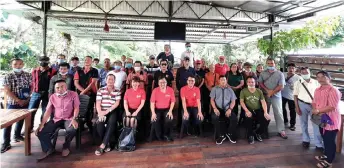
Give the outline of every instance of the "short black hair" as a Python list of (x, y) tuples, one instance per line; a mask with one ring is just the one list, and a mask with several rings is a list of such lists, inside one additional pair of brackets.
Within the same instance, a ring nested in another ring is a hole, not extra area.
[(161, 62), (165, 62), (168, 63), (168, 60), (166, 59), (161, 59), (159, 63), (161, 66)]
[(140, 82), (141, 81), (139, 77), (138, 76), (134, 76), (132, 79), (132, 82)]
[(54, 86), (55, 85), (58, 83), (63, 83), (61, 82), (66, 83), (66, 81), (62, 79), (60, 79), (54, 82)]
[(288, 62), (287, 67), (296, 67), (295, 63), (289, 63)]
[(62, 62), (64, 63), (60, 63), (59, 66), (60, 67), (67, 67), (69, 70), (70, 66), (67, 62)]
[(115, 80), (116, 78), (116, 76), (112, 73), (110, 73), (106, 75), (106, 81), (109, 76), (113, 76)]
[(72, 62), (74, 60), (79, 61), (79, 58), (75, 56), (76, 57), (72, 57), (71, 60)]
[(139, 63), (140, 65), (141, 66), (142, 66), (142, 62), (140, 61), (135, 61), (134, 64)]
[(273, 58), (269, 57), (268, 59), (267, 57), (266, 63), (267, 61), (271, 61), (275, 62), (275, 60)]
[(65, 60), (66, 56), (64, 54), (60, 54), (56, 57), (63, 56)]
[(252, 76), (248, 76), (246, 79), (247, 82), (249, 80), (247, 79), (252, 79), (257, 80)]
[(13, 61), (22, 61), (22, 62), (24, 61), (20, 58), (17, 57), (10, 60), (12, 61), (9, 62), (13, 63)]
[(164, 79), (167, 81), (167, 79), (164, 75), (160, 75), (162, 76), (159, 76), (158, 81)]
[(319, 74), (321, 74), (329, 78), (330, 80), (331, 78), (331, 76), (329, 72), (323, 70), (318, 72), (317, 71), (316, 76)]
[(185, 45), (186, 46), (187, 45), (191, 45), (191, 43), (190, 42), (186, 42)]
[(49, 62), (50, 58), (46, 56), (40, 56), (39, 59), (40, 62)]
[(89, 56), (85, 56), (85, 59), (87, 57), (91, 59), (93, 59), (93, 57)]
[(190, 77), (191, 78), (195, 79), (195, 75), (189, 75), (188, 78)]
[(97, 62), (101, 61), (97, 58), (94, 58), (93, 61), (99, 61)]

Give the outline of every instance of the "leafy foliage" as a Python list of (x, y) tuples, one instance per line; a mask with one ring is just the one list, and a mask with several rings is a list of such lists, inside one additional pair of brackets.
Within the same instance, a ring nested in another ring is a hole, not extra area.
[(258, 47), (261, 53), (265, 55), (269, 55), (275, 57), (278, 55), (283, 55), (283, 53), (290, 51), (295, 51), (306, 48), (322, 47), (326, 45), (325, 41), (330, 37), (335, 34), (340, 22), (340, 17), (333, 17), (327, 18), (327, 17), (322, 19), (314, 21), (314, 20), (307, 23), (305, 27), (297, 29), (294, 29), (290, 31), (279, 31), (274, 34), (272, 41), (263, 39), (258, 39)]

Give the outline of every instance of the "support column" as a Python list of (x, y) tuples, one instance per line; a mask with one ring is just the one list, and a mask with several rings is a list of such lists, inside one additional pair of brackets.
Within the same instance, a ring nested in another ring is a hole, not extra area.
[(46, 56), (47, 56), (46, 50), (47, 42), (46, 40), (47, 36), (47, 24), (48, 18), (47, 13), (50, 9), (51, 5), (51, 2), (49, 1), (42, 1), (42, 7), (44, 14), (44, 18), (42, 27), (43, 29), (43, 55)]
[(99, 51), (98, 55), (99, 54), (98, 58), (99, 58), (100, 61), (101, 59), (101, 53), (102, 55), (101, 51), (102, 45), (102, 40), (99, 40)]

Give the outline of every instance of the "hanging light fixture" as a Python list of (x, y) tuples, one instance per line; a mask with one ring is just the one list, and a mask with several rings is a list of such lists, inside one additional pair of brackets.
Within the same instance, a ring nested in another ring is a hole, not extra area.
[(104, 30), (105, 32), (109, 32), (109, 27), (108, 23), (107, 16), (105, 16), (105, 21)]

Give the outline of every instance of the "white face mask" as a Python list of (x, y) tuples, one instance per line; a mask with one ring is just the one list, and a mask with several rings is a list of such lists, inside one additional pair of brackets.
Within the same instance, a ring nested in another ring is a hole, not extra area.
[(248, 88), (255, 88), (255, 86), (248, 86)]
[(136, 71), (140, 71), (141, 69), (141, 67), (134, 67), (135, 72)]
[(65, 96), (66, 95), (68, 91), (65, 91), (65, 92), (61, 94), (57, 93), (56, 92), (57, 96), (61, 97), (59, 96)]
[(60, 75), (64, 76), (68, 74), (68, 72), (63, 73), (59, 72)]
[(305, 80), (311, 79), (310, 78), (310, 74), (306, 74), (308, 75), (301, 75), (301, 77)]

